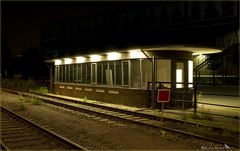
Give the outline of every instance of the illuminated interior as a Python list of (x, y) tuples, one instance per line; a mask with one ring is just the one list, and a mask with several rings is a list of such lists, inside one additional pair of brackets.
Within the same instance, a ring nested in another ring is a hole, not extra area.
[(55, 65), (61, 65), (62, 61), (59, 59), (55, 60), (54, 61)]
[[(179, 83), (183, 82), (182, 77), (183, 79), (182, 74), (183, 74), (182, 69), (176, 69), (176, 82)], [(183, 84), (176, 84), (176, 88), (182, 88), (183, 86)]]
[(117, 52), (110, 52), (112, 53), (107, 53), (107, 60), (117, 60), (121, 59), (122, 54)]
[(70, 58), (65, 58), (64, 60), (64, 64), (72, 64), (72, 59)]
[(103, 56), (97, 55), (91, 55), (90, 58), (91, 63), (92, 62), (96, 62), (101, 61), (101, 57)]
[[(119, 87), (140, 88), (147, 89), (148, 83), (152, 81), (152, 63), (145, 55), (140, 49), (132, 49), (128, 50), (115, 52), (114, 50), (113, 52), (90, 55), (77, 56), (70, 58), (63, 58), (52, 60), (55, 65), (55, 83), (72, 83), (92, 85), (97, 85), (113, 87)], [(169, 56), (169, 58), (162, 58), (164, 59), (156, 58), (156, 82), (176, 82), (176, 88), (183, 88), (185, 87), (183, 83), (186, 82), (193, 83), (193, 61), (189, 60), (178, 60), (177, 62)], [(218, 49), (214, 49), (187, 47), (181, 47), (177, 48), (172, 46), (170, 47), (159, 47), (148, 49), (141, 49), (144, 51), (152, 50), (157, 51), (161, 51), (165, 49), (173, 50), (176, 48), (177, 51), (180, 50), (188, 51), (194, 53), (200, 53), (199, 57), (204, 59), (204, 53), (216, 52), (220, 51)], [(171, 88), (171, 84), (164, 84), (164, 87)], [(176, 76), (175, 80), (171, 81), (172, 74)], [(193, 84), (188, 84), (188, 88), (193, 87)], [(173, 60), (176, 66), (171, 64)], [(183, 75), (187, 73), (187, 76)], [(188, 69), (188, 71), (184, 70)], [(171, 71), (175, 71), (174, 73)]]
[(82, 63), (86, 62), (86, 58), (84, 57), (76, 57), (76, 63)]
[[(189, 60), (188, 63), (188, 81), (189, 83), (193, 83), (193, 61)], [(188, 86), (189, 88), (193, 87), (193, 84), (189, 84)]]
[(177, 85), (176, 83), (176, 88), (183, 88), (183, 84), (178, 84), (184, 82), (184, 63), (180, 62), (179, 61), (176, 65), (176, 81)]
[(130, 58), (146, 58), (146, 56), (140, 51), (142, 50), (130, 50), (129, 52)]

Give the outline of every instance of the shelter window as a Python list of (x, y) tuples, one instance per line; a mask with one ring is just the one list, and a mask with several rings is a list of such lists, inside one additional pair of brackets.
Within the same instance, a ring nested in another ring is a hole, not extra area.
[(74, 80), (73, 78), (75, 84), (76, 83), (78, 82), (78, 65), (73, 65), (74, 67)]
[(188, 71), (189, 69), (188, 74), (188, 82), (192, 84), (190, 84), (188, 86), (189, 88), (193, 87), (193, 83), (192, 85), (193, 81), (193, 61), (189, 60), (188, 63)]
[(157, 71), (157, 78), (156, 78), (158, 82), (167, 82), (163, 84), (164, 87), (170, 88), (171, 86), (171, 84), (167, 83), (172, 81), (171, 80), (171, 60), (167, 59), (158, 59), (156, 62), (157, 69), (156, 73)]
[(96, 84), (97, 80), (97, 64), (95, 63), (91, 63), (91, 84)]
[(116, 74), (115, 78), (116, 80), (115, 81), (115, 85), (121, 86), (119, 85), (123, 84), (121, 83), (122, 79), (121, 73), (122, 75), (121, 65), (121, 61), (115, 61), (115, 76)]
[(91, 64), (89, 63), (87, 63), (87, 84), (91, 84)]
[(125, 86), (129, 86), (129, 68), (130, 70), (129, 65), (129, 61), (122, 61), (122, 85)]
[(182, 63), (178, 62), (176, 65), (176, 81), (177, 85), (176, 83), (176, 88), (183, 88), (183, 84), (182, 84), (184, 81), (184, 63)]
[(65, 65), (65, 82), (68, 83), (69, 81), (69, 66), (67, 65)]
[(109, 73), (108, 80), (108, 84), (111, 86), (113, 86), (113, 83), (115, 86), (115, 63), (116, 62), (112, 61), (110, 63), (109, 61), (109, 66), (108, 75)]
[(77, 77), (78, 75), (77, 81), (78, 79), (78, 83), (83, 83), (82, 80), (82, 64), (78, 64), (77, 67), (78, 67), (77, 72), (78, 70), (78, 74)]
[(103, 84), (106, 85), (107, 83), (107, 79), (108, 73), (107, 75), (108, 69), (108, 62), (103, 62)]
[(141, 76), (140, 72), (141, 74), (140, 67), (140, 60), (138, 59), (134, 60), (131, 60), (131, 86), (134, 87), (140, 87), (141, 85)]
[(101, 84), (103, 84), (103, 67), (101, 62), (97, 63), (97, 84), (103, 85)]
[(74, 81), (74, 65), (69, 65), (69, 71), (70, 69), (69, 74), (69, 83), (73, 83)]
[(62, 65), (60, 67), (60, 82), (64, 82), (65, 80), (65, 67), (66, 66)]
[(142, 61), (142, 87), (146, 88), (149, 81), (150, 83), (152, 80), (152, 64), (150, 60), (144, 59)]
[(87, 70), (87, 65), (86, 64), (82, 64), (82, 84), (86, 84), (86, 77), (87, 71), (86, 68)]
[(59, 66), (56, 66), (55, 69), (55, 82), (59, 82)]

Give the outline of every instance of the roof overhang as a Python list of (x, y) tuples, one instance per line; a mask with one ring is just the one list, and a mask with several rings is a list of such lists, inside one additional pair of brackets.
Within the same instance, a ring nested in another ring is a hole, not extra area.
[(193, 46), (189, 45), (165, 45), (163, 46), (159, 46), (148, 48), (149, 47), (141, 48), (145, 51), (183, 51), (190, 52), (194, 55), (205, 54), (209, 54), (218, 53), (222, 51), (221, 49), (210, 47)]
[[(160, 52), (157, 54), (161, 54), (161, 52), (164, 52), (165, 54), (169, 52), (171, 53), (175, 51), (176, 52), (185, 52), (193, 55), (208, 54), (218, 53), (222, 51), (221, 49), (208, 47), (204, 47), (187, 45), (163, 45), (161, 46), (151, 46), (139, 48), (129, 49), (120, 50), (108, 51), (102, 53), (94, 54), (89, 54), (78, 56), (74, 56), (62, 58), (53, 59), (45, 60), (46, 63), (50, 63), (61, 64), (69, 64), (74, 63), (91, 62), (104, 61), (113, 60), (130, 59), (143, 58), (147, 58), (143, 52), (147, 52), (145, 53), (150, 57), (158, 52)], [(114, 58), (115, 56), (115, 59), (111, 59), (109, 58)], [(73, 61), (70, 60), (72, 59)]]

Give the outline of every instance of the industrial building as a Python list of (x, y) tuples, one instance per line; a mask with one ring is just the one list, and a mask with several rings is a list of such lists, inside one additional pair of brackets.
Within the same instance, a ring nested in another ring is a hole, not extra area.
[(238, 2), (166, 2), (150, 6), (135, 8), (122, 12), (99, 16), (87, 17), (59, 22), (43, 26), (41, 33), (42, 37), (42, 48), (48, 54), (45, 62), (54, 64), (51, 69), (52, 89), (54, 93), (59, 94), (119, 104), (141, 107), (149, 106), (149, 100), (153, 99), (153, 95), (150, 89), (157, 89), (159, 85), (151, 86), (151, 83), (160, 82), (166, 82), (160, 86), (166, 88), (172, 91), (180, 90), (185, 93), (174, 97), (181, 99), (192, 100), (192, 95), (187, 95), (192, 91), (193, 75), (194, 75), (193, 68), (206, 62), (197, 60), (198, 64), (194, 66), (193, 59), (204, 54), (208, 54), (218, 53), (238, 43), (235, 37), (239, 35), (238, 19)]

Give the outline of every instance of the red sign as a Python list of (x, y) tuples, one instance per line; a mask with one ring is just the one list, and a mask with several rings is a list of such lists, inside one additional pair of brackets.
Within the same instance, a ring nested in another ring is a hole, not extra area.
[(170, 89), (158, 89), (157, 102), (169, 102), (170, 100)]

